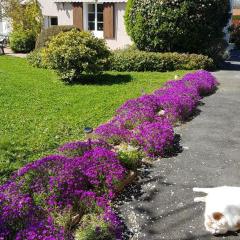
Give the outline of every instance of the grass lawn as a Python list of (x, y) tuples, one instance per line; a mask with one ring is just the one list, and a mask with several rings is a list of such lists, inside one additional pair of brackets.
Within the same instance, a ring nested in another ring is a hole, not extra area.
[(4, 56), (0, 56), (0, 61), (0, 169), (0, 179), (4, 179), (10, 172), (28, 162), (50, 153), (54, 153), (54, 149), (62, 143), (83, 138), (83, 128), (87, 126), (95, 127), (100, 124), (105, 122), (113, 116), (115, 110), (128, 99), (138, 97), (143, 91), (149, 93), (158, 88), (166, 81), (174, 78), (175, 74), (183, 75), (186, 71), (159, 73), (118, 73), (108, 72), (97, 78), (89, 77), (81, 84), (67, 85), (61, 82), (53, 71), (34, 68), (28, 65), (25, 59)]

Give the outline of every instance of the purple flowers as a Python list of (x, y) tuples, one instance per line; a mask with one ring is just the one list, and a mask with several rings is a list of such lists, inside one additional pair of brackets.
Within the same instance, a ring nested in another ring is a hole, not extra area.
[(144, 150), (150, 157), (163, 156), (167, 150), (173, 146), (174, 136), (174, 131), (172, 126), (167, 118), (165, 118), (160, 121), (152, 123), (148, 122), (145, 122), (137, 127), (135, 131), (135, 139), (139, 145), (143, 147)]
[(60, 213), (66, 209), (71, 209), (75, 215), (88, 213), (88, 211), (93, 211), (96, 207), (104, 209), (108, 207), (110, 201), (114, 196), (115, 189), (119, 181), (123, 179), (125, 175), (125, 169), (120, 163), (115, 153), (105, 148), (96, 146), (85, 151), (81, 157), (72, 157), (53, 155), (36, 161), (27, 165), (18, 171), (5, 185), (1, 186), (0, 205), (0, 237), (22, 239), (45, 239), (41, 236), (49, 236), (46, 239), (67, 239), (61, 236), (64, 232), (61, 227), (53, 224), (53, 220), (49, 220), (49, 214), (56, 211)]
[(95, 133), (97, 136), (98, 137), (111, 144), (116, 145), (120, 144), (122, 142), (129, 142), (129, 141), (131, 138), (131, 132), (127, 129), (119, 122), (113, 120), (113, 121), (110, 122), (99, 126), (100, 127), (96, 128)]
[[(80, 141), (66, 143), (58, 149), (61, 155), (51, 155), (26, 165), (13, 174), (9, 181), (0, 187), (0, 239), (33, 240), (31, 239), (59, 240), (64, 239), (68, 240), (73, 239), (73, 235), (68, 228), (74, 220), (74, 216), (81, 217), (90, 214), (101, 216), (116, 239), (122, 239), (121, 232), (122, 232), (121, 223), (111, 207), (111, 202), (115, 196), (118, 184), (123, 180), (127, 173), (114, 150), (114, 145), (126, 144), (130, 149), (131, 145), (137, 145), (137, 151), (143, 152), (150, 157), (162, 156), (172, 148), (174, 140), (173, 124), (184, 120), (190, 116), (197, 106), (201, 96), (211, 93), (215, 90), (218, 84), (216, 80), (209, 72), (202, 70), (185, 75), (181, 80), (168, 82), (160, 89), (149, 95), (145, 95), (128, 101), (119, 108), (111, 121), (98, 127), (95, 131), (96, 140)], [(64, 212), (69, 212), (71, 217), (62, 224), (58, 223), (55, 215), (64, 216)]]

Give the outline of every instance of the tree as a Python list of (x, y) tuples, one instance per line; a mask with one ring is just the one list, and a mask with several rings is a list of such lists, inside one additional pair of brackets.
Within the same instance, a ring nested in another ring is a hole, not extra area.
[(37, 36), (37, 34), (41, 31), (42, 23), (42, 15), (41, 10), (39, 4), (37, 0), (1, 0), (1, 7), (3, 10), (3, 15), (11, 21), (13, 31), (30, 31), (33, 35)]
[(125, 22), (128, 33), (139, 49), (149, 51), (172, 51), (196, 53), (200, 53), (210, 55), (214, 53), (215, 55), (215, 46), (219, 48), (219, 45), (221, 45), (224, 34), (222, 29), (226, 26), (230, 16), (230, 5), (229, 0), (173, 0), (128, 0), (125, 18)]

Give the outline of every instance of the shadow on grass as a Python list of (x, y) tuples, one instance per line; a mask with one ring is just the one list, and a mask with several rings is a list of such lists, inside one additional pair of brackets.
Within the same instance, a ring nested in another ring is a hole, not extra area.
[(72, 81), (69, 85), (75, 85), (79, 84), (84, 85), (109, 85), (120, 84), (124, 84), (129, 82), (133, 79), (131, 75), (127, 74), (111, 74), (103, 73), (105, 74), (95, 75), (88, 75), (84, 74), (79, 77), (79, 78)]

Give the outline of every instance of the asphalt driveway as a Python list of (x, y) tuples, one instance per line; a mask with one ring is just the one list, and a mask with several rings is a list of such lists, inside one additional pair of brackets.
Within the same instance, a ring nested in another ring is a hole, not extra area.
[(204, 204), (200, 203), (194, 203), (193, 199), (195, 195), (192, 191), (192, 187), (212, 187), (225, 185), (236, 186), (240, 186), (240, 58), (240, 54), (235, 52), (229, 62), (225, 65), (223, 70), (214, 73), (221, 84), (217, 92), (210, 96), (203, 99), (200, 107), (199, 105), (199, 115), (189, 122), (181, 126), (177, 130), (181, 137), (181, 145), (183, 148), (183, 152), (174, 157), (163, 159), (155, 163), (153, 168), (145, 169), (144, 172), (145, 176), (134, 189), (138, 193), (130, 195), (128, 200), (121, 205), (120, 210), (126, 224), (130, 231), (134, 234), (132, 239), (161, 240), (175, 240), (240, 239), (240, 233), (217, 237), (209, 235), (205, 230), (203, 223), (203, 219)]

